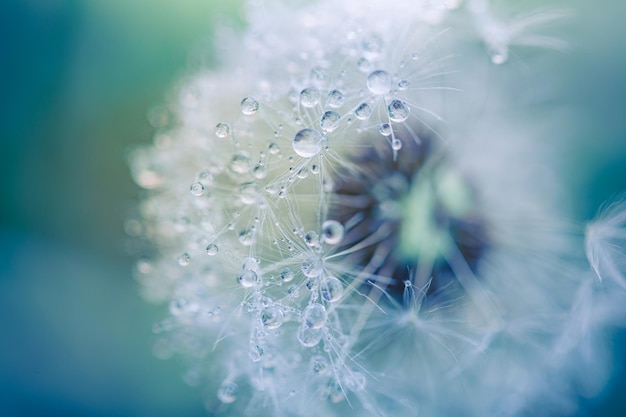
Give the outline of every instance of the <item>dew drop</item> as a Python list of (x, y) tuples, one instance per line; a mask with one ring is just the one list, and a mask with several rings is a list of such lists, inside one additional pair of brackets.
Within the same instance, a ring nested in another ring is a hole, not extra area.
[(321, 284), (320, 291), (322, 299), (328, 302), (335, 302), (339, 300), (343, 295), (343, 285), (339, 279), (335, 277), (330, 276), (324, 278)]
[(293, 149), (300, 157), (309, 158), (314, 156), (321, 152), (323, 136), (319, 131), (309, 128), (305, 128), (296, 133), (293, 140)]
[(218, 399), (223, 403), (228, 404), (232, 403), (236, 401), (239, 393), (239, 389), (238, 385), (234, 382), (228, 380), (223, 382), (218, 390), (217, 395)]
[(232, 171), (238, 174), (244, 174), (248, 172), (252, 169), (252, 162), (250, 158), (247, 153), (243, 152), (239, 152), (234, 155), (231, 160), (230, 167)]
[(242, 100), (241, 105), (241, 110), (242, 114), (247, 115), (253, 115), (258, 111), (259, 107), (259, 102), (255, 99), (251, 97), (247, 97)]
[(392, 79), (391, 75), (387, 72), (383, 70), (376, 70), (369, 74), (367, 81), (367, 86), (371, 93), (378, 95), (383, 95), (388, 93), (391, 91), (392, 83)]
[(326, 111), (322, 116), (320, 120), (320, 127), (326, 132), (331, 132), (335, 130), (339, 125), (341, 117), (337, 112), (333, 111)]
[(345, 100), (345, 96), (344, 95), (341, 91), (337, 90), (333, 90), (329, 92), (327, 100), (327, 105), (332, 108), (338, 108), (342, 106)]
[(378, 35), (373, 35), (363, 40), (362, 45), (363, 51), (365, 55), (371, 58), (376, 58), (380, 56), (383, 50), (383, 41)]
[(492, 63), (498, 65), (504, 64), (508, 59), (508, 49), (506, 45), (499, 46), (494, 46), (489, 49), (488, 52)]
[(309, 246), (314, 246), (318, 244), (319, 242), (319, 234), (313, 231), (310, 231), (304, 235), (304, 240), (308, 247)]
[(250, 205), (254, 204), (258, 201), (259, 193), (259, 189), (257, 185), (253, 182), (247, 182), (240, 185), (239, 190), (239, 198), (242, 203), (246, 205)]
[(260, 283), (258, 276), (255, 271), (251, 270), (244, 270), (237, 278), (238, 282), (245, 288), (249, 288), (254, 287)]
[(389, 103), (388, 108), (388, 113), (391, 121), (396, 122), (403, 122), (407, 119), (409, 115), (410, 109), (405, 103), (398, 99), (394, 99)]
[(365, 58), (360, 58), (357, 62), (357, 68), (362, 72), (369, 72), (371, 69), (371, 65), (370, 61)]
[(242, 263), (242, 270), (247, 271), (245, 270), (249, 270), (257, 272), (259, 271), (259, 263), (256, 259), (252, 257), (248, 257), (247, 259), (246, 257)]
[(269, 329), (275, 329), (281, 326), (284, 320), (284, 314), (282, 310), (279, 306), (274, 305), (270, 305), (262, 310), (260, 318), (264, 326)]
[(313, 87), (303, 89), (300, 93), (300, 103), (303, 107), (307, 108), (311, 108), (315, 106), (319, 103), (320, 99), (320, 93), (318, 89)]
[(322, 337), (323, 333), (322, 333), (321, 329), (312, 329), (305, 326), (300, 326), (297, 332), (297, 336), (298, 340), (303, 347), (313, 347), (317, 345), (320, 341)]
[(372, 110), (368, 103), (361, 103), (354, 111), (356, 117), (360, 120), (364, 120), (368, 119), (371, 114)]
[(254, 167), (253, 172), (253, 176), (258, 179), (262, 179), (266, 178), (267, 174), (267, 169), (265, 165), (263, 164), (259, 164)]
[(315, 375), (322, 375), (326, 374), (330, 371), (329, 367), (329, 363), (327, 359), (323, 356), (319, 355), (316, 355), (310, 358), (309, 367), (311, 373)]
[(402, 147), (403, 145), (401, 140), (397, 138), (394, 138), (391, 142), (391, 144), (392, 150), (397, 151), (399, 151)]
[(281, 271), (280, 276), (281, 280), (284, 282), (289, 282), (293, 280), (294, 276), (294, 272), (289, 268), (285, 268)]
[(323, 263), (319, 258), (315, 257), (311, 257), (304, 260), (301, 265), (301, 269), (303, 274), (307, 277), (316, 277), (322, 274), (323, 268)]
[(302, 317), (304, 326), (310, 329), (319, 329), (323, 327), (326, 323), (327, 319), (327, 313), (325, 308), (322, 304), (314, 303), (309, 305), (304, 309)]
[(308, 169), (305, 167), (303, 167), (299, 169), (297, 173), (297, 177), (301, 179), (304, 179), (308, 177)]
[(215, 126), (215, 135), (220, 138), (225, 138), (229, 136), (231, 130), (229, 124), (221, 122)]
[(206, 247), (206, 251), (209, 256), (215, 256), (219, 251), (219, 247), (215, 244), (210, 244)]
[(311, 167), (311, 172), (316, 175), (320, 173), (320, 166), (317, 164), (312, 164)]
[(398, 89), (402, 91), (407, 90), (410, 84), (408, 80), (400, 80), (398, 83)]
[(190, 264), (191, 258), (189, 254), (188, 253), (184, 253), (180, 255), (177, 260), (179, 265), (183, 267), (187, 266)]
[(344, 235), (344, 227), (338, 221), (332, 220), (326, 220), (322, 225), (322, 234), (323, 240), (326, 244), (333, 245), (339, 244), (342, 240)]
[(204, 185), (203, 184), (199, 182), (194, 182), (190, 187), (190, 191), (191, 195), (196, 196), (200, 196), (204, 193), (205, 189)]
[(392, 133), (392, 128), (390, 124), (388, 123), (381, 123), (379, 127), (379, 133), (384, 136), (390, 136)]
[(240, 243), (244, 246), (250, 246), (253, 244), (254, 240), (254, 230), (251, 228), (246, 228), (239, 233), (238, 239)]
[(253, 362), (257, 362), (261, 360), (264, 353), (264, 351), (262, 347), (257, 344), (251, 341), (248, 354), (250, 358)]

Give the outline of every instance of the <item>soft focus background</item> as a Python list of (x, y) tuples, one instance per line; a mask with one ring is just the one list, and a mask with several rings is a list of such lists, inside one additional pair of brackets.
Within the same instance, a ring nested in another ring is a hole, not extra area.
[[(216, 22), (225, 17), (237, 20), (239, 2), (198, 0), (3, 0), (0, 15), (0, 330), (0, 416), (202, 416), (201, 388), (188, 388), (182, 380), (183, 367), (180, 360), (159, 361), (151, 355), (151, 325), (161, 317), (161, 309), (142, 302), (131, 274), (134, 257), (128, 253), (124, 222), (133, 212), (139, 190), (131, 181), (124, 154), (131, 145), (149, 142), (152, 130), (145, 114), (167, 96), (179, 78), (198, 62), (198, 55), (190, 62), (190, 52), (200, 50), (209, 66), (214, 57), (207, 38)], [(589, 219), (602, 201), (626, 187), (626, 27), (626, 1), (604, 0), (601, 6), (579, 0), (562, 3), (576, 12), (575, 18), (563, 25), (563, 34), (573, 48), (566, 54), (556, 53), (536, 69), (560, 94), (554, 106), (565, 106), (572, 125), (571, 146), (564, 155), (566, 185), (576, 193), (578, 219)], [(597, 400), (580, 399), (580, 415), (622, 416), (626, 411), (626, 332), (610, 336), (615, 350), (615, 382)]]

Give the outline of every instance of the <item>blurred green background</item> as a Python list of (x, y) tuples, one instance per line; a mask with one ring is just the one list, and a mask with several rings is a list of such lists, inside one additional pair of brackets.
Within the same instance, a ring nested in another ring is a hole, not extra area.
[[(190, 388), (182, 382), (183, 367), (178, 360), (160, 361), (151, 355), (151, 325), (161, 317), (162, 309), (143, 303), (131, 275), (133, 256), (129, 254), (123, 225), (136, 203), (138, 190), (131, 181), (124, 154), (130, 145), (149, 142), (152, 132), (146, 117), (147, 110), (162, 101), (188, 67), (190, 52), (203, 48), (210, 64), (212, 53), (207, 37), (217, 21), (226, 16), (237, 21), (239, 2), (198, 0), (4, 0), (0, 17), (0, 206), (0, 416), (202, 416), (201, 388)], [(604, 0), (601, 6), (577, 0), (563, 3), (577, 14), (562, 30), (573, 49), (544, 63), (546, 80), (561, 93), (555, 105), (565, 106), (574, 126), (571, 146), (563, 157), (568, 187), (575, 191), (581, 204), (575, 208), (581, 220), (591, 217), (599, 204), (615, 192), (626, 190), (626, 33), (626, 1)], [(626, 371), (623, 362), (626, 336), (618, 332), (614, 337), (616, 381), (599, 399), (581, 401), (581, 415), (621, 416), (626, 407)]]

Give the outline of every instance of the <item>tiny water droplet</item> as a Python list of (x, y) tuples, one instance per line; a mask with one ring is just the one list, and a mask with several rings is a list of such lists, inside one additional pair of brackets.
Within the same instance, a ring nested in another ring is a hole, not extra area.
[(332, 108), (338, 108), (342, 106), (345, 100), (345, 96), (344, 95), (341, 91), (337, 90), (333, 90), (329, 92), (327, 100), (327, 105)]
[(209, 256), (215, 256), (219, 251), (219, 247), (215, 244), (210, 244), (206, 247), (206, 251)]
[(261, 321), (266, 328), (271, 329), (275, 329), (281, 326), (284, 320), (284, 314), (282, 310), (279, 306), (273, 305), (264, 308), (261, 313)]
[(187, 253), (182, 253), (178, 258), (178, 263), (179, 265), (184, 267), (189, 265), (191, 260), (191, 258), (189, 254)]
[(381, 123), (379, 127), (379, 133), (384, 136), (390, 136), (392, 133), (392, 128), (390, 124), (388, 123)]
[(320, 120), (320, 127), (326, 132), (331, 132), (335, 130), (339, 125), (341, 117), (337, 112), (333, 111), (326, 111), (322, 116)]
[(200, 182), (196, 182), (192, 184), (191, 183), (190, 190), (191, 195), (196, 196), (200, 196), (204, 193), (205, 189), (204, 185)]
[(251, 97), (245, 97), (241, 102), (241, 110), (242, 114), (247, 115), (253, 115), (258, 111), (259, 107), (259, 102), (255, 99)]
[(368, 103), (361, 103), (354, 111), (355, 116), (360, 120), (364, 120), (368, 119), (371, 114), (372, 110)]
[(230, 132), (230, 128), (229, 124), (221, 122), (215, 126), (215, 135), (220, 138), (225, 138), (229, 136)]

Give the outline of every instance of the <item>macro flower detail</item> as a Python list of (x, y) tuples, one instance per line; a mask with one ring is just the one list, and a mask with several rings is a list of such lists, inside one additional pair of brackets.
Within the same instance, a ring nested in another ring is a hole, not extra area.
[[(232, 415), (451, 415), (494, 416), (535, 414), (540, 408), (558, 414), (572, 412), (578, 383), (593, 393), (607, 381), (606, 364), (591, 363), (588, 356), (598, 349), (592, 335), (620, 319), (625, 283), (623, 242), (624, 206), (615, 202), (587, 228), (586, 242), (566, 232), (568, 212), (560, 205), (558, 180), (550, 168), (548, 147), (500, 107), (509, 100), (503, 81), (493, 78), (490, 100), (473, 112), (486, 87), (477, 75), (486, 64), (492, 72), (505, 71), (511, 45), (559, 47), (560, 43), (539, 30), (561, 14), (540, 13), (513, 20), (510, 25), (496, 20), (486, 1), (421, 1), (385, 3), (319, 1), (291, 6), (272, 1), (248, 3), (249, 27), (240, 38), (230, 32), (222, 41), (221, 67), (185, 78), (170, 108), (172, 123), (157, 131), (153, 145), (132, 151), (132, 176), (145, 191), (140, 208), (144, 235), (156, 248), (137, 262), (137, 276), (146, 299), (168, 303), (170, 314), (155, 326), (157, 357), (181, 354), (191, 362), (184, 378), (191, 385), (208, 386), (205, 402), (208, 412)], [(619, 289), (607, 296), (606, 287)]]

